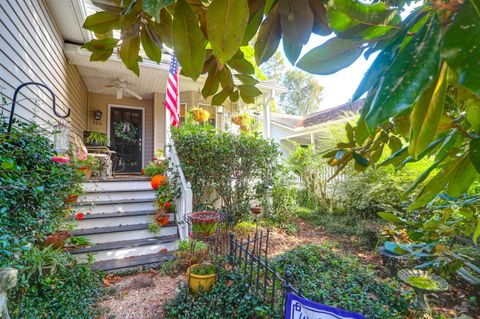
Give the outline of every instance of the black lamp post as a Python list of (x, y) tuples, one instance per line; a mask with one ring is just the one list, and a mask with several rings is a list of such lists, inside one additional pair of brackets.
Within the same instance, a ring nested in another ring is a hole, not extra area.
[(14, 115), (17, 97), (18, 94), (20, 90), (24, 87), (31, 85), (39, 86), (44, 88), (51, 94), (52, 98), (52, 104), (53, 112), (57, 117), (65, 119), (66, 118), (70, 116), (70, 109), (69, 107), (66, 115), (62, 115), (57, 112), (56, 107), (56, 99), (55, 95), (51, 89), (44, 84), (36, 82), (26, 82), (17, 87), (14, 93), (13, 97), (12, 104), (9, 121), (8, 126), (7, 133), (10, 133), (13, 122)]

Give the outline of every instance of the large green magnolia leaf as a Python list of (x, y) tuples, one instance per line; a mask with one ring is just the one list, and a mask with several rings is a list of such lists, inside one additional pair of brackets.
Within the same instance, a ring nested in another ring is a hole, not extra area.
[(233, 57), (238, 50), (242, 42), (249, 18), (249, 8), (247, 0), (214, 0), (208, 7), (206, 16), (207, 24), (208, 36), (214, 55), (218, 58), (220, 63), (224, 64)]
[(304, 55), (297, 64), (296, 66), (303, 70), (315, 74), (326, 75), (334, 73), (352, 64), (361, 54), (363, 50), (362, 46), (363, 42), (354, 41), (338, 38), (332, 38), (323, 44), (313, 49)]
[(228, 88), (224, 88), (222, 91), (215, 95), (212, 99), (212, 105), (221, 105), (229, 96), (233, 88), (227, 87)]
[(143, 0), (142, 4), (143, 6), (143, 10), (148, 14), (154, 18), (157, 22), (160, 20), (160, 12), (162, 8), (170, 5), (175, 2), (173, 1), (175, 0)]
[(314, 20), (313, 31), (316, 34), (324, 36), (329, 35), (332, 31), (328, 23), (325, 4), (321, 1), (315, 0), (309, 0), (309, 4), (314, 16)]
[(134, 72), (137, 75), (139, 75), (139, 67), (138, 62), (141, 61), (141, 57), (139, 56), (140, 42), (140, 37), (135, 37), (137, 38), (132, 38), (127, 40), (123, 40), (123, 41), (120, 47), (119, 54), (120, 58), (127, 68)]
[(92, 54), (90, 57), (90, 61), (107, 61), (109, 57), (113, 54), (113, 50), (117, 45), (119, 41), (118, 39), (110, 38), (99, 39), (94, 39), (84, 44), (83, 48), (84, 48), (92, 52)]
[(411, 127), (409, 153), (414, 159), (417, 159), (420, 153), (424, 151), (430, 144), (434, 138), (444, 110), (447, 85), (447, 80), (446, 76), (448, 67), (444, 63), (438, 76), (429, 89), (427, 89), (419, 99), (411, 112)]
[(161, 47), (158, 47), (156, 43), (151, 39), (149, 34), (146, 29), (147, 28), (142, 28), (141, 33), (141, 43), (144, 50), (147, 56), (152, 60), (158, 63), (162, 62), (161, 61)]
[(120, 16), (119, 15), (103, 11), (105, 12), (98, 12), (94, 14), (87, 17), (83, 24), (83, 28), (94, 32), (103, 34), (117, 28), (120, 20)]
[(434, 199), (443, 189), (447, 188), (447, 193), (451, 196), (458, 196), (464, 193), (469, 187), (477, 176), (469, 157), (469, 153), (463, 154), (463, 156), (452, 161), (431, 179), (428, 184), (424, 186), (412, 204), (408, 208), (409, 211), (414, 210), (424, 206)]
[(378, 82), (381, 77), (386, 71), (390, 67), (391, 63), (395, 57), (405, 36), (406, 32), (399, 33), (393, 40), (392, 38), (392, 42), (383, 49), (375, 59), (371, 66), (366, 73), (353, 95), (351, 100), (355, 101), (359, 99), (364, 93), (372, 89)]
[(277, 49), (282, 36), (282, 31), (281, 27), (280, 16), (277, 3), (270, 11), (267, 17), (261, 25), (257, 36), (257, 40), (254, 46), (255, 52), (255, 59), (258, 65), (259, 65), (266, 61), (274, 54)]
[(449, 66), (457, 73), (459, 84), (463, 85), (476, 94), (480, 96), (480, 47), (479, 43), (480, 35), (480, 0), (465, 0), (463, 5), (460, 8), (453, 21), (448, 28), (444, 36), (442, 48), (442, 56), (446, 59)]
[(480, 173), (480, 136), (476, 138), (471, 140), (469, 145), (470, 151), (470, 158), (477, 171), (477, 173)]
[(187, 2), (184, 0), (178, 0), (175, 7), (172, 31), (173, 45), (175, 53), (184, 73), (195, 80), (199, 77), (202, 71), (206, 55), (205, 44), (206, 46), (206, 41), (204, 35), (199, 26), (198, 21)]
[(279, 2), (279, 8), (281, 16), (281, 25), (284, 36), (292, 46), (297, 47), (307, 43), (311, 34), (314, 22), (314, 15), (307, 0), (283, 0)]
[(264, 0), (249, 0), (249, 20), (247, 26), (245, 30), (244, 37), (242, 41), (242, 46), (248, 45), (250, 40), (254, 37), (263, 19), (265, 5), (266, 1)]
[(449, 179), (447, 191), (447, 195), (454, 197), (458, 197), (467, 192), (469, 188), (478, 176), (478, 173), (472, 163), (471, 158), (467, 152), (462, 159), (458, 167), (451, 175)]
[(303, 46), (301, 45), (296, 45), (289, 40), (285, 38), (283, 38), (283, 46), (285, 55), (292, 65), (295, 65), (296, 61), (297, 61), (300, 54)]
[(430, 20), (399, 53), (388, 70), (381, 79), (380, 85), (366, 118), (366, 122), (370, 132), (374, 132), (376, 127), (391, 118), (399, 115), (410, 108), (417, 100), (429, 85), (436, 75), (439, 69), (440, 59), (439, 47), (441, 38), (440, 22), (437, 16), (433, 15)]
[(338, 36), (349, 39), (359, 39), (370, 40), (384, 36), (393, 29), (400, 29), (399, 25), (402, 21), (396, 10), (389, 10), (386, 5), (382, 2), (371, 4), (365, 4), (357, 1), (345, 0), (330, 0), (327, 9), (327, 13), (329, 21), (329, 25)]
[(480, 132), (480, 99), (471, 99), (466, 102), (466, 108), (465, 106), (466, 113), (466, 117), (468, 121), (472, 127), (475, 131)]
[(255, 69), (253, 65), (246, 59), (242, 51), (240, 50), (239, 50), (232, 59), (227, 62), (228, 66), (229, 66), (238, 72), (244, 74), (253, 74), (255, 73)]
[(220, 81), (217, 68), (215, 67), (209, 70), (207, 79), (206, 80), (202, 90), (202, 96), (207, 97), (217, 93), (219, 86)]

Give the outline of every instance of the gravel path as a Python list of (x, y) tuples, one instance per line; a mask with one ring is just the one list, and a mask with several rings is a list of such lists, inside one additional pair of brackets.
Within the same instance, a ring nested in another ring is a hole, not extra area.
[(108, 277), (104, 280), (112, 291), (112, 295), (106, 297), (97, 304), (103, 314), (95, 319), (109, 319), (113, 318), (120, 319), (159, 319), (164, 318), (163, 305), (169, 300), (174, 298), (180, 282), (184, 281), (183, 277), (172, 278), (168, 276), (160, 276), (154, 271), (139, 273), (122, 277), (118, 276)]

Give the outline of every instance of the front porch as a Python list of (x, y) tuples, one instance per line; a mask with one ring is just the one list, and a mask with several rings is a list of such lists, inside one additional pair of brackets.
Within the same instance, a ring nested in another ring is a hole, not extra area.
[[(113, 57), (105, 62), (90, 62), (89, 57), (89, 52), (74, 44), (65, 44), (64, 49), (68, 62), (77, 68), (88, 91), (87, 122), (84, 138), (91, 132), (104, 134), (108, 141), (109, 148), (116, 153), (117, 161), (114, 165), (114, 174), (138, 174), (141, 170), (154, 156), (155, 151), (164, 150), (167, 143), (167, 116), (164, 104), (166, 86), (170, 56), (165, 54), (161, 64), (152, 63), (147, 61), (140, 64), (141, 71), (138, 77), (124, 67), (119, 59)], [(209, 123), (219, 130), (239, 131), (239, 126), (232, 122), (232, 116), (254, 110), (256, 114), (262, 114), (259, 121), (264, 137), (270, 138), (270, 101), (275, 94), (284, 90), (284, 88), (269, 81), (258, 83), (263, 95), (255, 99), (255, 104), (245, 104), (239, 101), (234, 103), (228, 100), (218, 107), (211, 104), (211, 98), (205, 99), (200, 92), (206, 77), (201, 77), (195, 82), (188, 78), (180, 76), (180, 121), (183, 122), (188, 113), (194, 108), (202, 108), (210, 113)], [(131, 139), (118, 137), (119, 132), (130, 133), (134, 131)]]

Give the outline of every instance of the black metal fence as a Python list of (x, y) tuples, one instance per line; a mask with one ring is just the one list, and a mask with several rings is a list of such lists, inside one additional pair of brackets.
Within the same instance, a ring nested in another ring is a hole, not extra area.
[(270, 230), (262, 231), (255, 231), (255, 235), (244, 238), (235, 238), (234, 234), (230, 233), (227, 240), (220, 240), (220, 249), (227, 253), (231, 262), (238, 272), (242, 273), (245, 284), (248, 285), (250, 292), (263, 300), (270, 309), (270, 314), (276, 314), (275, 317), (282, 317), (284, 313), (285, 303), (285, 296), (287, 292), (292, 292), (302, 297), (301, 292), (292, 286), (290, 282), (292, 274), (287, 270), (284, 278), (279, 274), (274, 266), (269, 260), (268, 256), (269, 250), (270, 234)]

